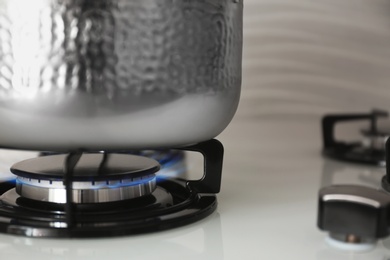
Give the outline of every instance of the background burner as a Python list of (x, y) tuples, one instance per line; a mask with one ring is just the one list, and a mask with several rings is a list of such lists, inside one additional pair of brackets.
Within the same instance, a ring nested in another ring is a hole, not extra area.
[[(322, 121), (323, 143), (323, 153), (328, 157), (344, 161), (368, 164), (382, 166), (386, 165), (385, 156), (385, 144), (390, 134), (388, 131), (379, 131), (377, 124), (378, 119), (382, 117), (388, 117), (388, 113), (385, 111), (375, 110), (370, 113), (364, 114), (334, 114), (325, 116)], [(370, 129), (361, 131), (362, 139), (356, 142), (345, 142), (336, 140), (335, 135), (335, 128), (336, 124), (354, 121), (366, 120), (371, 122)]]

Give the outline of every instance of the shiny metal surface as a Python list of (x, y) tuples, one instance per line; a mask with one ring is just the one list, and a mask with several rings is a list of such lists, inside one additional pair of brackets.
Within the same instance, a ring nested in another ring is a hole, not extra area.
[[(73, 170), (73, 180), (76, 181), (99, 184), (106, 184), (115, 183), (115, 180), (122, 180), (125, 184), (128, 179), (132, 181), (140, 177), (147, 176), (155, 173), (160, 170), (160, 165), (156, 160), (146, 157), (129, 154), (114, 154), (92, 153), (83, 153)], [(64, 181), (64, 176), (66, 172), (64, 166), (67, 158), (67, 154), (58, 154), (54, 155), (42, 156), (17, 162), (11, 166), (11, 171), (14, 175), (27, 178), (30, 184), (42, 186), (46, 180), (57, 181)]]
[[(159, 163), (153, 159), (145, 157), (127, 154), (112, 154), (91, 153), (87, 154), (83, 154), (73, 170), (73, 179), (72, 186), (74, 203), (94, 203), (111, 202), (136, 198), (151, 194), (156, 188), (156, 177), (155, 173), (159, 171), (160, 167)], [(66, 192), (64, 165), (67, 157), (63, 154), (58, 154), (34, 158), (15, 163), (10, 169), (16, 176), (16, 191), (20, 196), (34, 200), (58, 203), (66, 203)]]
[[(219, 134), (229, 123), (237, 108), (241, 82), (242, 30), (242, 1), (232, 0), (193, 0), (189, 1), (175, 0), (52, 0), (1, 0), (0, 5), (0, 118), (3, 127), (0, 136), (0, 146), (28, 149), (66, 150), (78, 148), (91, 149), (145, 148), (186, 145), (209, 139)], [(193, 127), (193, 122), (202, 127)]]
[(363, 204), (374, 207), (374, 208), (378, 208), (380, 207), (380, 203), (372, 199), (362, 197), (362, 196), (353, 195), (341, 194), (328, 194), (323, 197), (323, 201), (339, 201), (346, 202), (344, 201), (352, 202), (356, 203)]
[[(73, 182), (73, 203), (98, 203), (119, 201), (136, 198), (151, 194), (156, 188), (156, 178), (154, 174), (129, 180), (105, 182), (98, 182), (94, 183), (88, 182)], [(16, 192), (22, 197), (40, 201), (59, 203), (66, 203), (66, 190), (62, 181), (46, 181), (30, 180), (26, 178), (18, 177), (16, 183)]]

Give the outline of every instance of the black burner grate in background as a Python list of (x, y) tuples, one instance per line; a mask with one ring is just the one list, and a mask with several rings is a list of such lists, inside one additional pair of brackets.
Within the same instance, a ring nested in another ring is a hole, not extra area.
[(376, 149), (369, 147), (365, 147), (360, 141), (356, 142), (345, 142), (336, 140), (334, 131), (336, 124), (349, 122), (366, 120), (371, 122), (371, 126), (369, 130), (362, 131), (363, 136), (367, 138), (387, 138), (390, 134), (390, 133), (380, 132), (377, 127), (377, 120), (382, 117), (387, 117), (388, 113), (384, 111), (375, 110), (370, 113), (364, 114), (338, 114), (328, 115), (323, 118), (322, 123), (323, 145), (323, 153), (328, 157), (344, 161), (374, 165), (383, 166), (386, 164), (385, 157), (385, 151), (384, 146), (380, 149)]

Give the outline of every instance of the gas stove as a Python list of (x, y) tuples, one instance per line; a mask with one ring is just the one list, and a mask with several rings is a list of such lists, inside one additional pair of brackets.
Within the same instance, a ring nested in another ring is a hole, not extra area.
[(170, 150), (167, 157), (163, 153), (137, 152), (143, 156), (133, 154), (136, 152), (109, 153), (105, 152), (95, 153), (76, 152), (67, 154), (59, 154), (43, 153), (43, 156), (18, 162), (11, 167), (11, 171), (16, 177), (14, 182), (0, 182), (0, 232), (31, 237), (107, 237), (159, 231), (185, 225), (206, 217), (215, 211), (217, 205), (215, 193), (219, 192), (220, 188), (223, 153), (223, 146), (218, 140), (212, 140), (180, 149), (201, 152), (204, 157), (204, 174), (201, 180), (189, 181), (178, 177), (170, 177), (160, 172), (160, 162), (166, 172), (180, 171), (177, 165), (183, 154)]
[[(325, 157), (320, 152), (323, 147), (321, 130), (319, 126), (322, 115), (330, 111), (360, 111), (374, 107), (387, 107), (389, 98), (388, 91), (389, 78), (388, 67), (388, 27), (389, 15), (386, 1), (317, 1), (300, 1), (246, 0), (245, 17), (244, 81), (239, 110), (229, 127), (217, 138), (223, 142), (225, 148), (222, 188), (218, 196), (218, 208), (211, 215), (194, 223), (160, 232), (105, 238), (70, 239), (34, 238), (0, 233), (1, 256), (5, 259), (69, 260), (146, 259), (220, 259), (231, 260), (242, 259), (341, 260), (365, 260), (390, 259), (390, 240), (386, 238), (380, 240), (367, 251), (336, 247), (327, 242), (329, 235), (317, 228), (318, 204), (318, 191), (323, 187), (334, 185), (360, 185), (379, 190), (386, 169), (382, 166), (348, 162)], [(9, 169), (14, 163), (33, 156), (24, 153), (0, 150), (1, 178), (10, 179)], [(188, 158), (186, 171), (190, 175), (203, 172), (203, 164), (198, 164), (196, 158)]]
[[(385, 173), (385, 168), (376, 166), (344, 162), (324, 157), (321, 153), (321, 133), (318, 129), (320, 119), (316, 117), (299, 118), (290, 121), (287, 115), (283, 121), (279, 118), (263, 120), (255, 120), (245, 111), (253, 111), (252, 102), (242, 104), (242, 109), (229, 128), (219, 137), (225, 148), (221, 191), (218, 195), (218, 207), (209, 216), (189, 224), (156, 232), (150, 232), (133, 235), (93, 238), (67, 238), (63, 239), (29, 237), (10, 234), (0, 234), (0, 245), (2, 256), (20, 260), (27, 256), (31, 259), (58, 259), (62, 260), (77, 259), (86, 259), (103, 260), (109, 257), (124, 259), (131, 255), (137, 259), (214, 259), (236, 259), (245, 255), (244, 259), (318, 259), (322, 260), (369, 259), (387, 259), (390, 255), (390, 239), (380, 239), (369, 251), (362, 252), (341, 249), (328, 244), (328, 233), (320, 231), (316, 225), (318, 213), (318, 191), (323, 187), (333, 185), (360, 185), (377, 189), (381, 189), (381, 180)], [(186, 169), (175, 176), (168, 177), (168, 183), (181, 183), (182, 179), (191, 180), (201, 179), (204, 166), (197, 153), (186, 152)], [(9, 157), (8, 169), (33, 155), (1, 150), (2, 162)], [(11, 175), (5, 171), (4, 165), (4, 179), (9, 179)], [(215, 196), (215, 194), (198, 193), (199, 196)], [(73, 210), (92, 210), (81, 209), (77, 203)], [(165, 185), (157, 181), (156, 186)], [(153, 173), (158, 177), (160, 172)]]

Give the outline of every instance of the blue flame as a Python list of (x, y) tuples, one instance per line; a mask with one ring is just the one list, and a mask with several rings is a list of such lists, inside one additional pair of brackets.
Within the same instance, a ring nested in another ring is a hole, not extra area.
[(16, 178), (11, 178), (13, 179), (5, 179), (4, 182), (7, 183), (8, 183), (14, 186), (16, 185), (16, 180), (17, 182)]
[(184, 177), (184, 176), (187, 171), (184, 152), (181, 151), (174, 154), (169, 154), (161, 160), (159, 160), (161, 167), (160, 171), (157, 173), (158, 179), (159, 180), (163, 180), (167, 179)]
[(118, 188), (134, 186), (141, 185), (152, 181), (156, 178), (155, 177), (152, 177), (148, 178), (136, 181), (127, 182), (124, 183), (118, 182), (114, 184), (107, 184), (95, 185), (94, 184), (93, 189), (118, 189)]
[[(152, 181), (157, 177), (151, 176), (150, 178), (146, 178), (141, 180), (128, 182), (118, 182), (109, 184), (105, 183), (90, 186), (90, 189), (115, 189), (123, 187), (126, 187), (135, 186), (147, 183)], [(17, 185), (16, 184), (16, 183), (20, 183), (20, 184), (32, 186), (36, 187), (36, 185), (30, 183), (22, 180), (21, 179), (17, 179), (15, 180), (11, 180), (7, 182)]]

